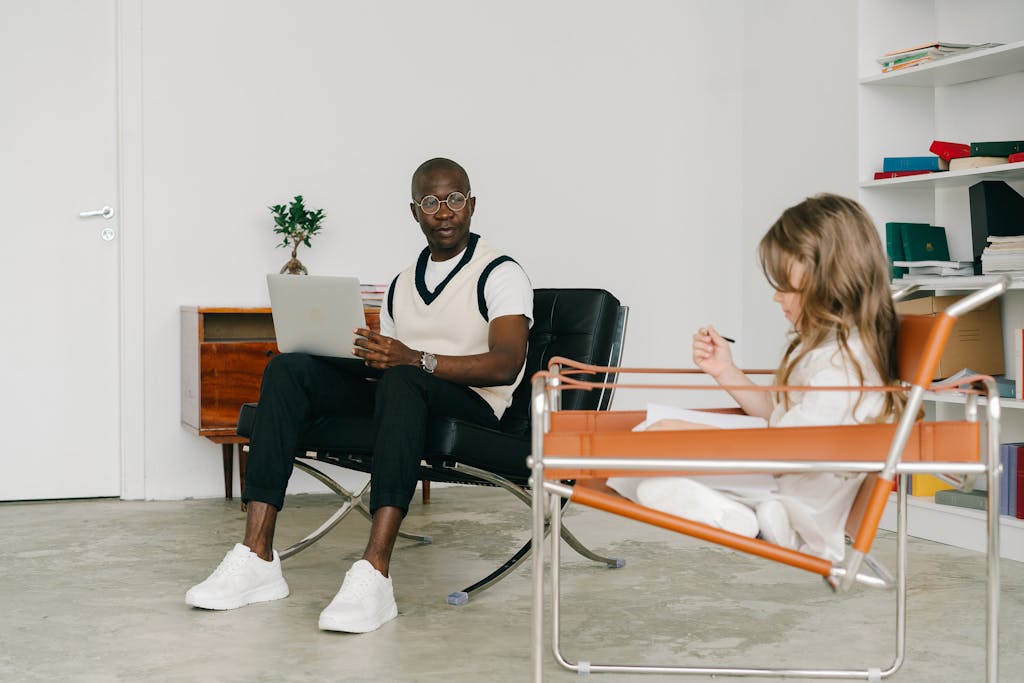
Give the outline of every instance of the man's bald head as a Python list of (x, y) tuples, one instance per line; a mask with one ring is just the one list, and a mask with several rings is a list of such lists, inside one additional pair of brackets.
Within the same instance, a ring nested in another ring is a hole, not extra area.
[(412, 177), (411, 186), (411, 190), (414, 201), (419, 199), (418, 194), (418, 185), (421, 180), (434, 173), (440, 171), (457, 174), (458, 178), (465, 187), (467, 191), (471, 189), (468, 175), (464, 168), (455, 161), (445, 158), (438, 157), (430, 159), (422, 163), (415, 171)]

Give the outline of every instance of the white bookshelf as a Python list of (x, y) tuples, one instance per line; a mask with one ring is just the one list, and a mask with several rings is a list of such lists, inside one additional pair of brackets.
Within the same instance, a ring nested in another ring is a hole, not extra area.
[[(940, 188), (966, 188), (982, 180), (1024, 181), (1024, 161), (1011, 164), (1004, 164), (993, 166), (883, 179), (879, 180), (865, 180), (860, 183), (860, 188), (876, 188), (881, 187), (897, 189)], [(922, 156), (930, 153), (925, 151)]]
[[(966, 395), (955, 393), (929, 393), (925, 395), (926, 400), (937, 403), (966, 404)], [(999, 403), (1001, 408), (1006, 409), (1019, 410), (1024, 409), (1024, 401), (1016, 399), (1001, 397)], [(987, 400), (983, 397), (979, 397), (978, 401), (980, 406), (987, 406)]]
[[(1024, 139), (1024, 24), (1024, 3), (1019, 0), (977, 0), (968, 3), (945, 0), (858, 0), (858, 158), (859, 198), (877, 223), (884, 244), (886, 221), (925, 222), (945, 227), (952, 259), (973, 260), (968, 187), (982, 180), (1002, 180), (1024, 193), (1024, 163), (1010, 164), (874, 181), (885, 156), (925, 156), (933, 139), (960, 142)], [(975, 550), (984, 550), (985, 514), (910, 497), (908, 520), (911, 535)], [(886, 52), (937, 40), (966, 43), (1003, 43), (999, 47), (972, 51), (883, 75), (875, 59)], [(1024, 281), (1016, 279), (1000, 303), (1003, 325), (1004, 364), (1011, 373), (1014, 361), (1010, 336), (1012, 329), (1024, 327)], [(1003, 442), (1024, 438), (1024, 401), (1001, 399)], [(1024, 521), (1002, 517), (1002, 556), (1024, 562)], [(923, 289), (946, 295), (982, 288), (990, 277), (914, 280)], [(931, 395), (931, 414), (944, 415), (966, 401), (963, 395)], [(895, 502), (891, 502), (882, 526), (893, 529)]]
[(985, 50), (971, 51), (914, 67), (885, 73), (878, 73), (860, 78), (860, 84), (878, 86), (903, 86), (933, 88), (961, 84), (1015, 73), (1022, 70), (1024, 63), (1024, 39)]
[[(929, 498), (908, 496), (908, 534), (914, 537), (938, 542), (980, 552), (985, 552), (986, 537), (985, 530), (987, 512), (937, 504)], [(1024, 562), (1024, 520), (1000, 516), (1000, 555), (1004, 558)], [(880, 524), (881, 528), (892, 531), (896, 529), (896, 493), (891, 496)]]

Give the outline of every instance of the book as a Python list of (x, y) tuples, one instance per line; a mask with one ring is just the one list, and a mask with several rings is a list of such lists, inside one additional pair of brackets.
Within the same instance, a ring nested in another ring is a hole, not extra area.
[(937, 156), (901, 156), (899, 157), (887, 157), (883, 158), (883, 172), (916, 170), (939, 171), (944, 171), (949, 169), (949, 162)]
[(952, 52), (949, 50), (942, 50), (934, 46), (926, 46), (919, 49), (911, 49), (894, 54), (887, 54), (877, 58), (875, 61), (884, 67), (893, 67), (910, 62), (941, 57)]
[(1018, 513), (1017, 498), (1018, 500), (1018, 454), (1020, 449), (1024, 444), (1020, 443), (1010, 443), (1008, 447), (1007, 469), (1003, 473), (1008, 482), (1008, 490), (1007, 515), (1016, 517)]
[(916, 497), (934, 497), (937, 491), (955, 488), (953, 486), (932, 475), (922, 474), (914, 474), (910, 476), (911, 484), (911, 489), (910, 494)]
[(948, 163), (948, 170), (953, 171), (999, 165), (1009, 163), (1007, 157), (1003, 156), (999, 157), (991, 156), (973, 156), (969, 157), (954, 159)]
[(961, 158), (970, 156), (971, 152), (970, 144), (935, 140), (930, 145), (929, 150), (941, 158), (947, 161), (957, 158)]
[(995, 375), (994, 379), (997, 385), (998, 393), (1001, 398), (1016, 398), (1016, 383), (1014, 378), (1003, 375)]
[[(887, 52), (882, 56), (893, 56), (930, 49), (942, 49), (952, 51), (957, 51), (981, 46), (978, 44), (969, 44), (953, 43), (941, 41), (935, 41), (907, 48)], [(984, 44), (987, 45), (995, 45), (993, 44)]]
[(949, 276), (974, 275), (974, 261), (932, 260), (923, 261), (893, 261), (893, 266), (906, 268), (909, 275), (928, 275)]
[(975, 490), (968, 492), (958, 490), (954, 489), (941, 490), (936, 492), (934, 497), (936, 504), (948, 505), (970, 509), (981, 510), (987, 509), (987, 492), (982, 490)]
[(929, 62), (940, 58), (944, 55), (934, 54), (927, 54), (920, 57), (883, 64), (882, 72), (887, 73), (916, 66), (920, 64)]
[(1019, 519), (1024, 519), (1024, 446), (1018, 446), (1017, 451), (1017, 470), (1016, 475), (1017, 483), (1016, 512), (1015, 516)]
[(908, 176), (933, 173), (935, 171), (921, 170), (915, 170), (913, 171), (892, 171), (886, 172), (884, 171), (874, 172), (873, 179), (877, 180)]
[(1012, 340), (1014, 351), (1014, 361), (1015, 398), (1019, 400), (1024, 399), (1024, 368), (1022, 368), (1022, 361), (1024, 361), (1024, 329), (1020, 328), (1014, 328), (1012, 334)]
[(902, 224), (901, 231), (903, 249), (906, 261), (922, 261), (929, 260), (950, 261), (945, 229), (941, 226)]
[(1024, 152), (1024, 141), (1019, 140), (1017, 141), (997, 141), (975, 142), (970, 142), (970, 155), (976, 157), (1006, 157), (1012, 154)]
[(1008, 157), (1008, 162), (1013, 163), (1024, 162), (1024, 152), (1017, 152), (1019, 153), (1010, 154)]
[(1000, 492), (999, 511), (1000, 515), (1016, 516), (1017, 476), (1018, 447), (1023, 444), (1013, 443), (1000, 444), (1000, 462), (1002, 470), (1000, 474)]

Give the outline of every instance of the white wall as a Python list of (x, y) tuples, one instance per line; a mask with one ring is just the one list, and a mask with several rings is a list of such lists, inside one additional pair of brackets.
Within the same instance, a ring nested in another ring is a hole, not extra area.
[(755, 342), (740, 348), (746, 367), (775, 368), (784, 348), (788, 326), (757, 264), (756, 249), (761, 237), (785, 209), (818, 192), (833, 192), (857, 198), (857, 3), (838, 0), (811, 2), (804, 0), (774, 0), (770, 2), (747, 2), (744, 19), (743, 138), (743, 216), (741, 272), (745, 275), (742, 302), (742, 338)]
[[(688, 340), (695, 326), (709, 321), (738, 336), (740, 361), (774, 364), (779, 344), (755, 350), (755, 344), (785, 331), (753, 261), (753, 245), (781, 209), (818, 190), (853, 192), (855, 176), (855, 25), (851, 3), (700, 1), (478, 3), (466, 1), (368, 3), (195, 1), (141, 4), (141, 148), (144, 269), (134, 283), (143, 293), (144, 493), (148, 499), (222, 495), (219, 449), (179, 425), (179, 305), (266, 305), (264, 275), (286, 261), (286, 250), (276, 248), (267, 206), (302, 192), (310, 205), (327, 209), (326, 229), (300, 257), (313, 273), (353, 273), (368, 281), (386, 281), (422, 248), (423, 240), (407, 209), (409, 174), (429, 156), (447, 155), (466, 165), (479, 198), (473, 228), (523, 263), (536, 286), (606, 287), (632, 307), (625, 363), (656, 366), (689, 364)], [(642, 405), (644, 397), (621, 393), (619, 407)], [(297, 475), (291, 490), (321, 490)]]

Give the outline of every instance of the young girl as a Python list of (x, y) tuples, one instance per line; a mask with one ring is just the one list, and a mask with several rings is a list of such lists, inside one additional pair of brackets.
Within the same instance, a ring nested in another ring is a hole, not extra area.
[[(792, 323), (792, 337), (775, 374), (775, 385), (814, 386), (879, 386), (892, 384), (895, 376), (895, 340), (897, 321), (890, 293), (888, 264), (873, 222), (857, 202), (838, 195), (820, 194), (786, 210), (760, 241), (758, 252), (761, 267), (787, 320)], [(757, 534), (772, 542), (834, 560), (843, 558), (846, 516), (864, 475), (825, 473), (766, 476), (754, 491), (747, 477), (742, 490), (729, 484), (730, 477), (657, 477), (626, 485), (622, 480), (610, 480), (607, 485), (646, 505), (753, 536)], [(890, 421), (896, 417), (903, 403), (894, 393), (821, 391), (768, 393), (729, 390), (746, 414), (765, 418), (771, 428)], [(735, 366), (728, 344), (712, 326), (700, 328), (693, 338), (693, 358), (696, 365), (722, 385), (753, 385), (752, 381)]]

